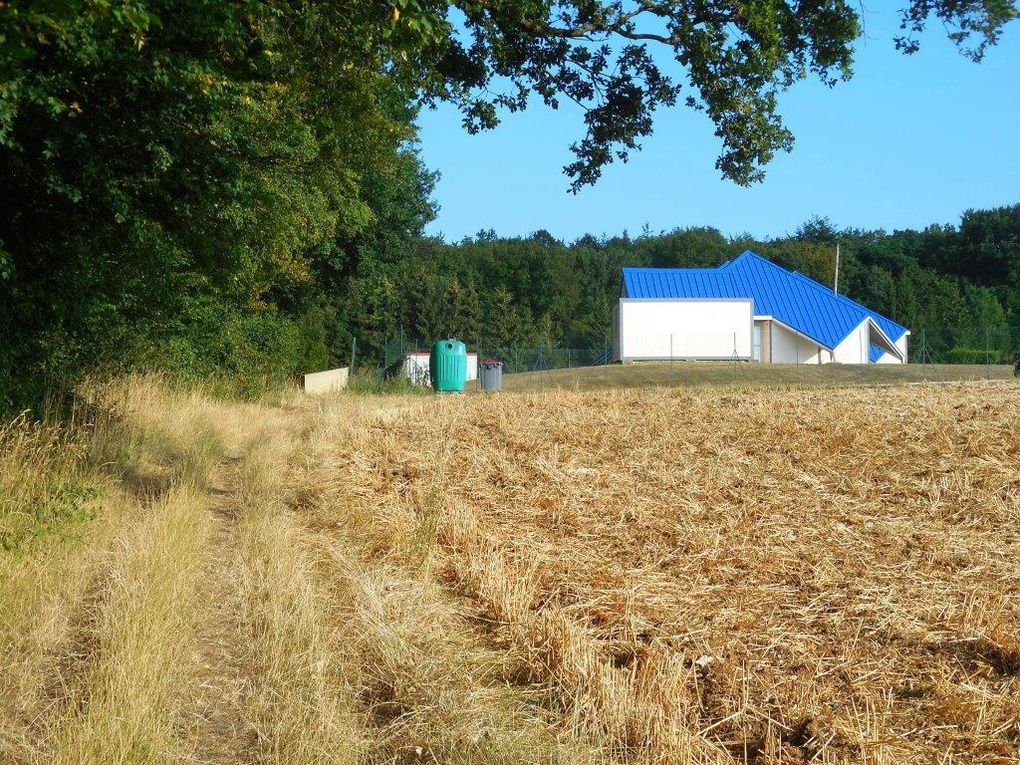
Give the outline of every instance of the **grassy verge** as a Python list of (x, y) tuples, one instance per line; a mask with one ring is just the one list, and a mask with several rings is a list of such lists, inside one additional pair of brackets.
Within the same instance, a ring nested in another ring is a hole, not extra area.
[[(204, 391), (172, 388), (159, 378), (133, 378), (83, 388), (80, 401), (89, 423), (46, 428), (19, 419), (0, 432), (0, 495), (10, 544), (0, 557), (0, 761), (17, 763), (154, 764), (186, 762), (310, 764), (356, 762), (365, 750), (364, 717), (340, 661), (343, 656), (327, 615), (329, 594), (317, 581), (315, 557), (286, 507), (288, 464), (303, 414), (293, 399), (283, 409), (227, 402)], [(67, 484), (94, 486), (86, 514), (66, 511)]]
[(55, 765), (109, 762), (178, 763), (184, 754), (178, 733), (183, 717), (184, 693), (193, 670), (194, 642), (193, 624), (205, 551), (206, 517), (201, 493), (178, 484), (153, 503), (144, 521), (120, 537), (95, 613), (88, 616), (94, 621), (94, 632), (81, 648), (86, 665), (81, 685), (71, 681), (62, 704), (68, 711), (53, 723), (53, 747), (42, 759)]
[(84, 432), (73, 428), (67, 429), (30, 422), (26, 414), (0, 426), (0, 551), (9, 554), (21, 552), (33, 542), (52, 535), (73, 534), (76, 526), (89, 519), (94, 510), (94, 501), (105, 488), (103, 477), (87, 470), (86, 460), (89, 443)]
[(156, 378), (135, 378), (84, 388), (77, 411), (61, 426), (38, 424), (19, 418), (0, 430), (0, 524), (6, 541), (0, 563), (0, 761), (108, 762), (132, 752), (146, 753), (140, 762), (176, 757), (164, 729), (179, 678), (175, 673), (186, 665), (190, 591), (195, 589), (193, 560), (200, 559), (205, 485), (226, 446), (216, 423), (222, 417), (217, 405), (199, 392), (170, 391)]
[(386, 378), (380, 377), (373, 369), (364, 369), (356, 372), (350, 376), (347, 391), (356, 394), (383, 395), (423, 394), (432, 392), (428, 387), (413, 384), (406, 376), (400, 375)]
[[(512, 374), (504, 374), (504, 389), (509, 392), (524, 392), (556, 389), (573, 390), (593, 390), (619, 388), (688, 387), (784, 388), (868, 386), (907, 384), (913, 382), (941, 382), (1012, 379), (1013, 371), (1009, 365), (843, 365), (839, 364), (807, 365), (677, 361), (675, 362), (646, 362)], [(469, 388), (474, 390), (478, 384), (470, 383)]]

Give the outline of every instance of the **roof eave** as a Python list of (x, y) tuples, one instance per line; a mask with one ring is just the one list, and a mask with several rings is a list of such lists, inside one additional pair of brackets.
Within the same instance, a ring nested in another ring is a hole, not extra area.
[[(867, 316), (865, 322), (869, 323), (871, 328), (877, 331), (881, 337), (891, 348), (895, 349), (895, 354), (902, 362), (903, 358), (903, 354), (896, 345), (882, 329), (872, 316)], [(886, 354), (890, 352), (885, 349)]]

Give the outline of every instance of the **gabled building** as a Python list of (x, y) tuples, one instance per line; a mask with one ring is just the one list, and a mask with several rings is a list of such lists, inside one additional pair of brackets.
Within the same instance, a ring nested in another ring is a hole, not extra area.
[(907, 363), (908, 329), (800, 273), (785, 269), (748, 250), (734, 260), (714, 269), (623, 268), (621, 297), (614, 311), (614, 359), (623, 361), (678, 359), (758, 361), (764, 363), (848, 363)]

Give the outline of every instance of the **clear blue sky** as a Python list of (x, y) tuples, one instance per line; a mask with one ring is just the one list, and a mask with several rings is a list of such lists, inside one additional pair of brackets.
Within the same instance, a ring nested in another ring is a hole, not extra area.
[(638, 233), (646, 223), (654, 232), (693, 225), (712, 225), (729, 235), (748, 233), (763, 238), (788, 233), (814, 214), (829, 217), (835, 225), (892, 230), (938, 223), (957, 223), (964, 209), (1020, 203), (1020, 22), (1013, 22), (980, 65), (961, 57), (936, 21), (923, 37), (921, 52), (906, 57), (893, 49), (898, 19), (893, 9), (865, 13), (866, 38), (858, 41), (854, 78), (830, 89), (812, 80), (797, 85), (783, 96), (779, 108), (797, 141), (791, 154), (781, 154), (768, 166), (766, 181), (746, 189), (721, 179), (714, 165), (720, 147), (706, 116), (681, 106), (657, 114), (655, 133), (628, 162), (611, 165), (597, 186), (571, 196), (562, 168), (572, 157), (568, 147), (584, 128), (577, 110), (553, 111), (538, 103), (522, 114), (508, 115), (496, 130), (473, 136), (464, 133), (457, 110), (447, 107), (421, 114), (420, 121), (423, 161), (442, 174), (434, 196), (442, 209), (428, 231), (453, 241), (487, 228), (511, 237), (543, 229), (569, 241), (587, 232), (595, 234)]

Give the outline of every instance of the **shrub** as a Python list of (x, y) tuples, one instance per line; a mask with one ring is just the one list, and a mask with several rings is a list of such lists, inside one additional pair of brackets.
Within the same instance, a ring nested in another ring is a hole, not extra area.
[(948, 363), (957, 364), (987, 364), (989, 359), (994, 360), (997, 355), (995, 351), (987, 351), (982, 348), (977, 348), (961, 346), (956, 346), (947, 351), (946, 358)]

